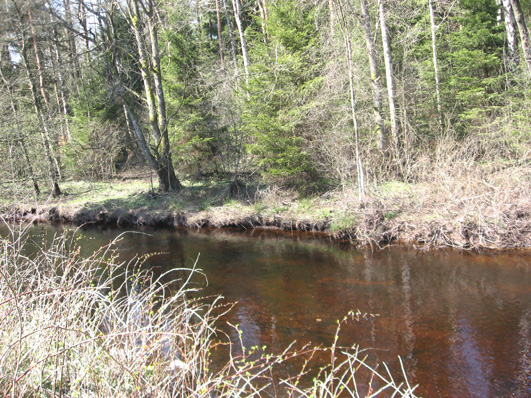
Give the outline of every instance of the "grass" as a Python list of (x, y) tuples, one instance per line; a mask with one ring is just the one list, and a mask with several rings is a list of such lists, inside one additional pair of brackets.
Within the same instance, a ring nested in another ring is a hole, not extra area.
[[(531, 189), (530, 168), (526, 165), (514, 165), (508, 168), (484, 167), (454, 160), (451, 171), (425, 161), (416, 166), (429, 168), (424, 179), (409, 183), (393, 181), (378, 184), (368, 184), (368, 192), (360, 203), (355, 186), (348, 186), (313, 197), (301, 197), (297, 193), (272, 185), (249, 185), (236, 197), (230, 195), (229, 185), (227, 181), (183, 182), (185, 187), (180, 193), (159, 193), (149, 177), (138, 178), (124, 177), (105, 182), (64, 181), (61, 186), (66, 195), (52, 202), (46, 192), (36, 199), (32, 198), (31, 187), (23, 184), (0, 187), (0, 203), (4, 208), (4, 214), (23, 209), (45, 214), (53, 206), (68, 219), (76, 219), (72, 215), (81, 212), (105, 212), (109, 213), (132, 212), (141, 213), (143, 220), (155, 219), (157, 215), (181, 213), (185, 215), (188, 226), (210, 225), (219, 227), (242, 224), (248, 227), (248, 219), (262, 217), (271, 225), (319, 226), (318, 230), (326, 229), (332, 236), (364, 244), (378, 244), (395, 240), (412, 243), (422, 242), (433, 247), (449, 246), (460, 248), (508, 248), (531, 247), (531, 238), (527, 232), (531, 225), (531, 200), (528, 193)], [(443, 160), (455, 153), (449, 149)]]
[[(243, 348), (241, 340), (231, 341), (216, 329), (216, 321), (227, 308), (217, 297), (209, 301), (191, 298), (190, 276), (201, 272), (195, 266), (191, 269), (174, 269), (157, 277), (139, 261), (121, 264), (114, 254), (112, 243), (85, 257), (81, 257), (75, 234), (58, 236), (45, 248), (29, 250), (24, 227), (11, 227), (7, 236), (2, 239), (0, 261), (0, 395), (7, 397), (215, 397), (267, 397), (274, 396), (323, 398), (343, 396), (372, 397), (384, 394), (405, 397), (415, 396), (406, 379), (403, 383), (396, 382), (389, 371), (381, 373), (367, 364), (363, 352), (357, 347), (341, 348), (334, 345), (326, 350), (306, 347), (296, 352), (289, 347), (280, 354), (267, 353), (266, 347)], [(300, 357), (308, 358), (300, 373), (276, 383), (273, 375), (278, 364)], [(330, 363), (324, 366), (311, 383), (305, 385), (301, 381), (312, 367), (311, 359), (320, 350), (330, 353)], [(215, 368), (211, 355), (221, 342), (227, 345), (225, 359)]]

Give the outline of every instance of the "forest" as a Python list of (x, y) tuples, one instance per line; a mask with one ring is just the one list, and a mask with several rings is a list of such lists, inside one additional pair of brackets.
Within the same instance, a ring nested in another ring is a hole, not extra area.
[[(409, 397), (424, 396), (529, 396), (531, 376), (530, 256), (531, 230), (531, 0), (1, 0), (0, 11), (0, 397), (301, 397), (316, 398), (396, 396)], [(301, 344), (272, 349), (278, 330)], [(307, 331), (332, 333), (322, 344), (303, 337)], [(395, 363), (376, 365), (371, 354), (391, 354)], [(201, 295), (200, 288), (210, 282), (227, 290)], [(270, 314), (242, 310), (244, 303), (256, 310), (271, 305)], [(220, 264), (218, 280), (202, 268)], [(331, 310), (348, 305), (348, 312), (338, 316)], [(358, 346), (363, 329), (371, 339)], [(258, 339), (264, 333), (272, 332), (270, 341)]]
[[(468, 223), (494, 226), (529, 218), (530, 117), (531, 45), (526, 21), (530, 18), (531, 5), (521, 0), (327, 0), (5, 0), (0, 17), (0, 142), (3, 197), (59, 200), (68, 181), (106, 181), (149, 168), (159, 192), (181, 192), (197, 182), (221, 182), (229, 188), (230, 197), (253, 184), (262, 184), (297, 198), (341, 197), (347, 208), (382, 207), (385, 221), (408, 209), (430, 201), (432, 208), (455, 204), (451, 218), (466, 218)], [(407, 190), (408, 203), (392, 201)], [(495, 213), (497, 220), (484, 220)]]

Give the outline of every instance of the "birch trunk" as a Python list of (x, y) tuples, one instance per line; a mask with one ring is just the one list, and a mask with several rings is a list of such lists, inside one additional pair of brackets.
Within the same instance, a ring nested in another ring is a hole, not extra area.
[(361, 0), (360, 2), (362, 14), (362, 24), (364, 31), (365, 39), (369, 57), (370, 75), (371, 84), (373, 89), (374, 112), (375, 121), (379, 130), (379, 146), (380, 150), (386, 150), (388, 145), (382, 110), (382, 95), (380, 83), (380, 76), (378, 68), (377, 56), (370, 21), (370, 14), (367, 5), (366, 0)]
[(329, 17), (330, 31), (330, 35), (333, 36), (334, 34), (335, 15), (334, 10), (334, 0), (328, 0)]
[(152, 76), (154, 83), (156, 98), (157, 99), (156, 108), (158, 124), (158, 128), (160, 135), (160, 141), (158, 150), (159, 156), (159, 183), (162, 191), (166, 192), (170, 190), (177, 191), (183, 187), (177, 178), (173, 166), (168, 131), (168, 127), (166, 105), (162, 82), (162, 76), (159, 51), (158, 38), (158, 33), (154, 16), (153, 4), (149, 13), (147, 23), (151, 47)]
[(394, 86), (395, 88), (393, 73), (393, 69), (391, 49), (389, 36), (387, 28), (385, 8), (385, 0), (379, 0), (378, 7), (379, 5), (379, 16), (383, 47), (386, 75), (386, 79), (388, 95), (392, 137), (395, 148), (395, 153), (398, 157), (398, 148), (399, 146), (397, 113)]
[(511, 0), (502, 0), (503, 11), (504, 21), (507, 39), (507, 58), (508, 68), (510, 71), (514, 71), (517, 64), (519, 64), (518, 43), (516, 29), (516, 22), (514, 18)]
[(235, 71), (235, 75), (238, 75), (238, 67), (236, 54), (236, 50), (235, 41), (232, 28), (232, 23), (231, 23), (226, 4), (227, 3), (225, 2), (229, 0), (222, 0), (223, 2), (223, 6), (227, 25), (231, 47), (231, 52), (233, 60)]
[[(154, 140), (154, 153), (150, 156), (155, 162), (155, 168), (159, 181), (159, 189), (164, 192), (171, 190), (177, 191), (183, 187), (175, 174), (172, 162), (167, 128), (166, 107), (162, 84), (157, 28), (154, 21), (154, 4), (149, 0), (147, 6), (142, 4), (143, 9), (146, 13), (145, 21), (139, 9), (139, 4), (137, 0), (128, 0), (129, 21), (133, 30), (138, 52), (140, 69), (142, 78), (151, 134)], [(133, 113), (128, 111), (129, 116), (133, 120)], [(147, 39), (145, 30), (147, 25)]]
[(520, 35), (522, 50), (523, 48), (524, 57), (530, 73), (531, 73), (531, 44), (525, 20), (521, 6), (519, 0), (510, 0), (511, 2), (512, 8), (518, 27)]
[(241, 48), (244, 67), (246, 84), (248, 85), (249, 81), (249, 62), (248, 58), (247, 47), (242, 24), (240, 16), (241, 10), (239, 0), (232, 0), (233, 7), (234, 11), (234, 15), (240, 38)]
[(347, 60), (349, 83), (349, 94), (352, 120), (354, 129), (355, 153), (359, 201), (362, 202), (365, 194), (365, 185), (364, 174), (359, 147), (359, 128), (356, 109), (354, 86), (354, 69), (352, 61), (352, 53), (350, 35), (345, 21), (345, 17), (340, 0), (338, 0), (338, 5), (340, 16), (345, 46), (345, 55)]

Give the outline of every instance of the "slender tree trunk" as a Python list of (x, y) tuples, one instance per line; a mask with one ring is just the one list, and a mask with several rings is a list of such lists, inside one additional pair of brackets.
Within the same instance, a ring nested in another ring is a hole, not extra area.
[(521, 6), (519, 0), (510, 0), (511, 2), (512, 8), (518, 27), (520, 35), (521, 43), (526, 63), (531, 74), (531, 44), (525, 20)]
[(30, 26), (30, 31), (31, 31), (34, 54), (35, 59), (40, 91), (43, 101), (47, 108), (49, 108), (48, 99), (45, 91), (44, 84), (44, 80), (42, 66), (40, 49), (38, 47), (36, 33), (35, 29), (32, 15), (30, 6), (27, 13)]
[[(154, 20), (154, 4), (150, 2), (146, 9), (147, 15), (146, 21), (142, 19), (137, 0), (129, 0), (128, 5), (130, 22), (133, 30), (138, 51), (140, 69), (143, 82), (146, 102), (148, 113), (150, 130), (155, 142), (156, 161), (157, 165), (156, 170), (159, 180), (159, 189), (164, 192), (171, 190), (176, 191), (180, 190), (182, 186), (175, 173), (172, 162), (167, 125), (165, 100), (163, 92), (157, 31)], [(145, 44), (146, 26), (150, 49), (149, 54)]]
[(263, 6), (263, 3), (259, 0), (257, 4), (259, 9), (260, 15), (260, 22), (262, 34), (265, 42), (267, 42), (266, 33), (267, 35), (265, 20), (265, 14)]
[(235, 74), (238, 75), (238, 66), (236, 54), (236, 48), (234, 36), (232, 28), (232, 23), (231, 23), (227, 8), (226, 1), (230, 1), (228, 0), (221, 0), (223, 3), (224, 12), (228, 29), (231, 47), (231, 52), (233, 60), (235, 70)]
[(126, 119), (131, 123), (134, 132), (137, 138), (141, 151), (148, 163), (154, 170), (158, 170), (158, 165), (156, 160), (150, 150), (143, 133), (139, 123), (135, 115), (127, 103), (124, 94), (122, 87), (119, 94), (121, 97), (125, 115)]
[[(22, 24), (23, 18), (20, 9), (17, 9), (21, 26), (21, 53), (25, 71), (27, 76), (30, 90), (32, 94), (33, 104), (36, 115), (40, 125), (40, 132), (43, 145), (48, 163), (50, 179), (52, 184), (52, 189), (51, 193), (53, 197), (57, 197), (62, 194), (59, 186), (60, 174), (60, 168), (59, 163), (53, 149), (52, 141), (50, 137), (49, 129), (45, 115), (46, 113), (40, 100), (47, 101), (44, 89), (44, 84), (38, 47), (35, 35), (35, 29), (33, 25), (33, 20), (31, 16), (31, 10), (28, 9), (27, 15), (30, 25), (30, 31), (32, 34), (31, 40), (35, 53), (37, 76), (39, 88), (37, 88), (37, 83), (35, 83), (29, 60), (28, 50), (27, 46), (28, 40), (25, 34), (25, 30)], [(39, 97), (39, 89), (41, 94)]]
[(219, 0), (215, 0), (216, 14), (217, 22), (217, 26), (219, 49), (219, 54), (220, 58), (221, 66), (224, 67), (224, 50), (222, 34), (221, 18)]
[(440, 81), (440, 77), (439, 73), (437, 52), (436, 39), (436, 26), (435, 21), (433, 4), (433, 0), (429, 0), (430, 23), (431, 27), (432, 50), (434, 71), (435, 77), (436, 92), (437, 108), (438, 113), (439, 123), (442, 128), (443, 125), (443, 119), (441, 98)]
[(384, 123), (382, 107), (382, 96), (380, 82), (380, 75), (378, 69), (377, 56), (371, 27), (369, 11), (367, 5), (366, 0), (361, 0), (360, 2), (362, 14), (362, 22), (369, 59), (371, 85), (372, 85), (374, 96), (373, 98), (374, 102), (374, 115), (376, 123), (379, 129), (379, 148), (382, 150), (386, 150), (388, 145), (386, 132)]
[(158, 43), (158, 33), (154, 19), (153, 8), (147, 22), (151, 47), (152, 60), (151, 61), (153, 70), (152, 73), (157, 101), (157, 107), (159, 130), (161, 137), (160, 146), (157, 151), (160, 153), (159, 164), (159, 183), (161, 183), (161, 189), (164, 193), (170, 190), (175, 191), (179, 191), (182, 186), (176, 175), (173, 166), (168, 131), (168, 127), (166, 105), (162, 82), (162, 76)]
[(239, 34), (240, 38), (241, 48), (244, 67), (246, 84), (248, 85), (249, 81), (249, 63), (247, 49), (246, 41), (244, 35), (243, 26), (241, 21), (240, 14), (241, 13), (239, 0), (232, 0), (234, 12), (235, 19)]
[(61, 191), (59, 185), (58, 161), (55, 157), (49, 133), (49, 131), (36, 85), (33, 80), (28, 61), (27, 50), (23, 49), (22, 53), (30, 88), (33, 98), (33, 104), (40, 126), (40, 131), (43, 144), (48, 162), (50, 178), (52, 185), (52, 196), (57, 197), (61, 195)]
[(27, 149), (26, 144), (24, 139), (20, 139), (19, 143), (23, 151), (30, 174), (32, 181), (35, 193), (37, 196), (41, 194), (37, 179), (34, 172), (30, 157), (29, 156)]
[(503, 11), (504, 21), (507, 39), (507, 62), (509, 71), (514, 71), (517, 64), (519, 64), (518, 43), (516, 29), (516, 22), (514, 18), (513, 9), (512, 10), (511, 0), (503, 0), (502, 3), (503, 7)]
[(356, 161), (357, 177), (359, 199), (360, 203), (363, 199), (365, 194), (365, 181), (359, 146), (359, 128), (357, 116), (356, 107), (354, 88), (354, 77), (353, 73), (354, 69), (352, 61), (352, 53), (350, 35), (345, 19), (345, 15), (343, 11), (341, 2), (338, 0), (338, 3), (344, 40), (345, 46), (345, 55), (347, 59), (349, 82), (349, 94), (351, 109), (351, 114), (354, 130), (355, 152)]
[(64, 143), (69, 141), (71, 137), (68, 119), (68, 107), (66, 98), (67, 96), (65, 92), (65, 83), (62, 71), (62, 60), (60, 52), (57, 47), (57, 43), (59, 42), (59, 36), (57, 30), (53, 28), (54, 40), (49, 41), (49, 50), (52, 62), (52, 68), (55, 78), (54, 85), (57, 107), (62, 115), (61, 119), (62, 135), (59, 141)]
[(378, 4), (379, 6), (379, 16), (382, 39), (384, 58), (386, 73), (387, 88), (388, 94), (391, 125), (391, 132), (394, 145), (395, 156), (398, 156), (399, 141), (398, 132), (398, 125), (395, 95), (394, 86), (395, 88), (393, 73), (393, 67), (390, 42), (389, 36), (387, 28), (385, 6), (385, 0), (379, 0)]
[(156, 110), (154, 89), (150, 74), (152, 70), (147, 50), (145, 44), (143, 34), (143, 23), (140, 13), (138, 9), (138, 5), (135, 0), (128, 0), (128, 4), (130, 15), (130, 19), (137, 46), (139, 66), (144, 87), (145, 98), (148, 112), (148, 116), (150, 129), (155, 140), (155, 147), (159, 146), (161, 136), (158, 121), (158, 115)]
[[(76, 36), (65, 30), (67, 37), (68, 57), (70, 62), (73, 67), (73, 75), (83, 83), (84, 79), (83, 78), (81, 65), (80, 65), (76, 41)], [(65, 18), (68, 23), (72, 26), (74, 26), (74, 20), (72, 16), (72, 12), (70, 0), (65, 0), (63, 5), (65, 14)], [(77, 92), (75, 93), (79, 93), (79, 87), (75, 84), (73, 88)]]
[(202, 25), (200, 10), (200, 6), (199, 4), (200, 0), (195, 0), (196, 10), (196, 15), (198, 30), (199, 35), (201, 36), (202, 32), (202, 30), (201, 23)]
[(263, 11), (264, 13), (264, 18), (266, 26), (266, 33), (267, 31), (268, 15), (268, 11), (267, 0), (262, 0)]
[[(22, 149), (30, 175), (32, 180), (35, 193), (37, 196), (40, 195), (40, 189), (38, 183), (32, 164), (31, 160), (28, 153), (26, 144), (25, 137), (21, 137), (18, 141)], [(15, 125), (18, 131), (23, 131), (19, 124), (19, 119), (17, 107), (14, 101), (14, 95), (11, 89), (2, 69), (0, 69), (0, 74), (7, 90), (9, 92), (9, 96), (11, 111), (13, 115)], [(7, 54), (8, 60), (9, 58), (9, 54)], [(11, 60), (8, 62), (11, 63)]]

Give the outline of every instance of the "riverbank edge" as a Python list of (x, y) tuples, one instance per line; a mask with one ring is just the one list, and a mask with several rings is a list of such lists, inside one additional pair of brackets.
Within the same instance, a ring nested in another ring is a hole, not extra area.
[(531, 231), (529, 217), (525, 217), (520, 214), (503, 227), (488, 228), (472, 221), (458, 220), (424, 220), (417, 217), (417, 222), (412, 221), (412, 217), (406, 218), (387, 219), (382, 208), (359, 209), (357, 223), (334, 231), (331, 219), (318, 220), (288, 217), (278, 214), (268, 215), (252, 212), (242, 215), (240, 211), (231, 211), (224, 207), (212, 208), (205, 211), (169, 211), (120, 208), (109, 210), (103, 209), (74, 209), (67, 206), (50, 204), (38, 207), (5, 209), (0, 216), (5, 220), (18, 222), (87, 225), (128, 228), (135, 227), (168, 228), (183, 227), (193, 229), (214, 228), (218, 229), (229, 228), (244, 230), (255, 229), (271, 229), (289, 232), (295, 231), (324, 234), (332, 240), (348, 242), (354, 245), (383, 247), (389, 244), (401, 244), (422, 249), (449, 248), (472, 250), (492, 250), (496, 251), (522, 249), (531, 249)]

